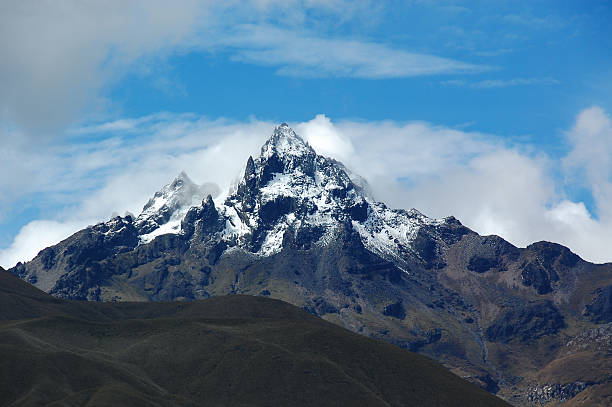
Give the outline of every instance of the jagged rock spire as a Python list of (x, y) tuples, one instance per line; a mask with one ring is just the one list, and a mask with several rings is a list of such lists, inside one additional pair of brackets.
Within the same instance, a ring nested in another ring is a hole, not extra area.
[(258, 186), (264, 186), (273, 179), (275, 174), (283, 173), (286, 174), (304, 174), (314, 178), (315, 163), (317, 155), (313, 148), (290, 128), (286, 123), (283, 123), (276, 127), (272, 135), (261, 148), (261, 155), (255, 160), (255, 164), (258, 168)]
[(250, 179), (255, 176), (255, 165), (252, 156), (249, 156), (245, 170), (245, 174), (244, 175), (245, 179)]
[[(184, 171), (181, 171), (174, 180), (155, 193), (153, 197), (147, 202), (142, 211), (135, 221), (135, 226), (138, 230), (140, 235), (143, 236), (160, 229), (161, 226), (165, 225), (165, 231), (176, 231), (180, 230), (181, 221), (188, 209), (205, 197), (212, 189), (210, 184), (198, 185), (192, 181)], [(151, 239), (156, 235), (142, 238), (145, 242)]]
[(187, 237), (191, 237), (194, 233), (198, 233), (201, 235), (210, 234), (220, 229), (219, 220), (219, 215), (212, 197), (210, 194), (202, 201), (201, 207), (191, 207), (181, 222), (181, 228)]

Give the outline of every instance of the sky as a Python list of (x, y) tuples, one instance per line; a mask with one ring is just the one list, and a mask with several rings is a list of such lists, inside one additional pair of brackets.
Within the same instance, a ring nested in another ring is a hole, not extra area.
[(397, 208), (415, 208), (432, 218), (452, 215), (480, 234), (498, 234), (521, 248), (540, 239), (564, 244), (587, 261), (612, 262), (612, 73), (612, 5), (607, 1), (483, 1), (252, 0), (242, 1), (39, 1), (0, 2), (0, 266), (11, 267), (82, 228), (120, 214), (139, 213), (149, 197), (183, 170), (197, 183), (215, 182), (221, 191), (229, 189), (244, 166), (280, 122), (287, 122), (321, 154), (337, 158), (369, 182), (375, 198)]

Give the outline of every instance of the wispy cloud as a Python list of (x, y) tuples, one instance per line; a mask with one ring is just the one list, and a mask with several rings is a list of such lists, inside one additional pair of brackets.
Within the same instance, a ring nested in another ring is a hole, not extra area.
[(488, 67), (436, 56), (409, 52), (378, 43), (347, 39), (333, 39), (266, 26), (245, 25), (223, 39), (221, 43), (233, 48), (234, 53), (233, 58), (241, 61), (268, 66), (278, 66), (278, 73), (282, 75), (306, 77), (350, 77), (372, 79), (405, 77), (457, 73), (469, 73), (486, 71)]
[(526, 13), (521, 14), (507, 14), (501, 17), (501, 20), (507, 23), (518, 25), (526, 26), (533, 29), (556, 29), (561, 28), (566, 24), (561, 17), (557, 15), (551, 14), (542, 17), (533, 15)]
[[(229, 57), (246, 63), (274, 67), (279, 74), (304, 77), (350, 77), (371, 79), (478, 72), (487, 68), (469, 62), (423, 53), (350, 35), (332, 30), (347, 19), (364, 25), (382, 7), (371, 1), (302, 1), (252, 0), (247, 2), (186, 0), (178, 3), (138, 0), (131, 2), (112, 2), (101, 5), (76, 1), (46, 2), (25, 0), (2, 5), (0, 15), (0, 90), (0, 120), (18, 125), (37, 138), (53, 137), (54, 131), (74, 122), (85, 112), (103, 112), (109, 104), (103, 91), (110, 84), (115, 84), (133, 70), (144, 70), (143, 66), (160, 64), (166, 58), (177, 53), (199, 52), (208, 57)], [(153, 85), (169, 91), (168, 81), (162, 77), (152, 81)]]
[(550, 77), (545, 77), (541, 78), (525, 78), (503, 79), (472, 81), (472, 82), (460, 79), (441, 81), (440, 84), (444, 86), (461, 87), (466, 87), (476, 89), (485, 89), (509, 87), (519, 86), (540, 85), (556, 85), (560, 83), (557, 79)]

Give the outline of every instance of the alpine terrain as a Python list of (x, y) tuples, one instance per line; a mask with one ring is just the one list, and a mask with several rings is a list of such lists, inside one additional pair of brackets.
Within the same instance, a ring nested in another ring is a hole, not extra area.
[(315, 317), (289, 303), (262, 297), (235, 295), (188, 302), (105, 303), (70, 301), (54, 298), (0, 269), (0, 405), (5, 406), (260, 406), (361, 406), (365, 407), (412, 406), (462, 406), (505, 407), (507, 403), (449, 372), (433, 360), (386, 343), (361, 336)]
[(497, 236), (479, 236), (454, 218), (432, 219), (415, 210), (392, 209), (372, 198), (364, 181), (347, 170), (341, 163), (318, 154), (285, 124), (281, 124), (262, 147), (258, 158), (249, 157), (241, 180), (223, 201), (216, 201), (183, 173), (153, 196), (138, 217), (117, 217), (78, 232), (56, 245), (42, 250), (31, 262), (19, 263), (8, 271), (57, 298), (96, 301), (137, 301), (194, 300), (229, 294), (264, 296), (289, 302), (328, 321), (368, 337), (377, 338), (436, 359), (453, 372), (516, 405), (612, 405), (612, 264), (597, 265), (585, 261), (563, 246), (541, 241), (520, 249)]

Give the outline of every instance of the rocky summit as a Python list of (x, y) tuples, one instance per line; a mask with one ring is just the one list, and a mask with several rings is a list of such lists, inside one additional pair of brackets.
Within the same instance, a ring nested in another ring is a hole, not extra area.
[[(612, 404), (612, 347), (609, 341), (591, 345), (589, 332), (606, 332), (612, 322), (612, 264), (596, 265), (585, 261), (561, 245), (542, 241), (520, 249), (497, 236), (479, 236), (453, 217), (431, 219), (416, 210), (391, 209), (373, 198), (363, 180), (351, 174), (340, 162), (319, 155), (286, 124), (279, 125), (256, 158), (248, 157), (242, 178), (223, 202), (217, 202), (183, 173), (149, 200), (139, 217), (118, 217), (78, 232), (54, 246), (42, 250), (32, 261), (15, 266), (9, 271), (56, 297), (95, 301), (134, 301), (191, 300), (229, 294), (263, 295), (292, 303), (311, 313), (363, 335), (378, 338), (438, 360), (455, 373), (517, 405), (599, 405)], [(581, 349), (571, 345), (583, 341)]]

